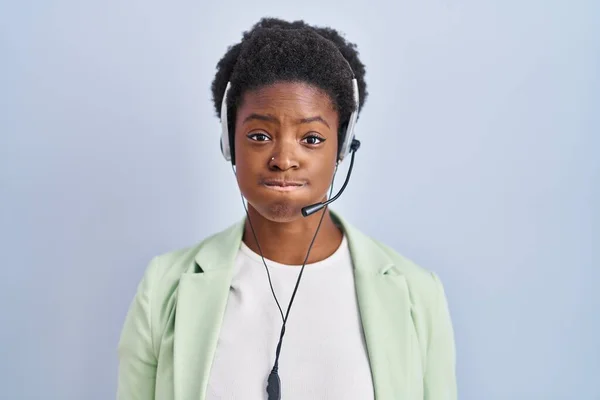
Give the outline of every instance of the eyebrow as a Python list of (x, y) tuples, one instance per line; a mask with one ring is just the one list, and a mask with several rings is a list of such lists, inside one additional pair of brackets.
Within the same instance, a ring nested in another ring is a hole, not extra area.
[(330, 128), (328, 123), (320, 116), (313, 116), (315, 117), (304, 118), (299, 120), (298, 123), (300, 124), (314, 122), (320, 122), (327, 126), (329, 128)]
[(270, 115), (265, 115), (253, 113), (244, 119), (243, 123), (245, 123), (251, 120), (255, 120), (278, 123), (278, 121), (274, 116)]
[[(267, 115), (252, 113), (244, 119), (243, 123), (245, 123), (252, 120), (256, 120), (270, 122), (279, 124), (279, 121), (275, 117), (271, 115)], [(330, 128), (329, 124), (320, 116), (313, 116), (315, 117), (310, 117), (297, 120), (297, 124), (302, 124), (314, 122), (320, 122), (329, 128)]]

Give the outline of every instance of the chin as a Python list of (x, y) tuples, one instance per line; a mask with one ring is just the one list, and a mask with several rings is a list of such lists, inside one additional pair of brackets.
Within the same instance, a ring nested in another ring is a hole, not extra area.
[(297, 201), (283, 200), (273, 201), (267, 203), (257, 204), (255, 203), (251, 205), (262, 217), (273, 222), (278, 222), (282, 223), (291, 222), (298, 219), (304, 218), (300, 210), (306, 205), (300, 205)]
[(301, 195), (281, 193), (283, 194), (276, 193), (274, 196), (270, 190), (266, 195), (264, 193), (248, 193), (248, 197), (245, 196), (252, 208), (264, 218), (273, 222), (285, 223), (305, 218), (302, 214), (302, 208), (309, 205), (316, 203), (323, 200), (323, 198), (316, 198), (316, 196), (307, 196), (305, 192)]
[(301, 213), (301, 206), (298, 206), (288, 201), (281, 201), (272, 203), (261, 208), (259, 211), (263, 217), (270, 220), (274, 222), (279, 222), (283, 223), (292, 221), (303, 217)]

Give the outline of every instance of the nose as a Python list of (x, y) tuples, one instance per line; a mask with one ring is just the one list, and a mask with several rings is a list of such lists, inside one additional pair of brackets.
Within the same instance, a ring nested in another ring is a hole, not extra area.
[(272, 170), (285, 171), (299, 168), (300, 164), (294, 148), (298, 145), (295, 140), (282, 140), (276, 145), (269, 161), (269, 168)]

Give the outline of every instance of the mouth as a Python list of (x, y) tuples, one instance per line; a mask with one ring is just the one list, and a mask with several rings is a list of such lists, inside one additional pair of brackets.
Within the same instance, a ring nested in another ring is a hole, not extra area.
[(272, 190), (283, 192), (289, 192), (297, 190), (303, 188), (306, 184), (305, 182), (295, 181), (273, 180), (262, 180), (262, 185)]

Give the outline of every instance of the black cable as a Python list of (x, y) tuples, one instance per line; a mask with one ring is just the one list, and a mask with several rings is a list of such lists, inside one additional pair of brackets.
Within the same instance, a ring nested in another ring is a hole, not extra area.
[[(248, 220), (256, 243), (264, 266), (267, 273), (268, 279), (272, 294), (274, 298), (280, 313), (283, 323), (285, 320), (282, 309), (275, 294), (269, 270), (266, 264), (265, 260), (263, 256), (262, 250), (258, 241), (257, 236), (250, 218), (247, 207), (245, 203), (243, 195), (241, 193), (242, 201), (246, 214)], [(235, 169), (234, 172), (235, 174)]]
[[(310, 244), (300, 272), (289, 304), (286, 313), (282, 326), (278, 343), (276, 350), (276, 355), (274, 365), (268, 377), (267, 384), (267, 388), (268, 400), (281, 400), (281, 383), (278, 371), (278, 364), (287, 322), (291, 308), (293, 302), (307, 261), (311, 250), (320, 229), (327, 207), (325, 205), (320, 220)], [(332, 181), (329, 197), (333, 191), (334, 182), (337, 171), (337, 164)]]

